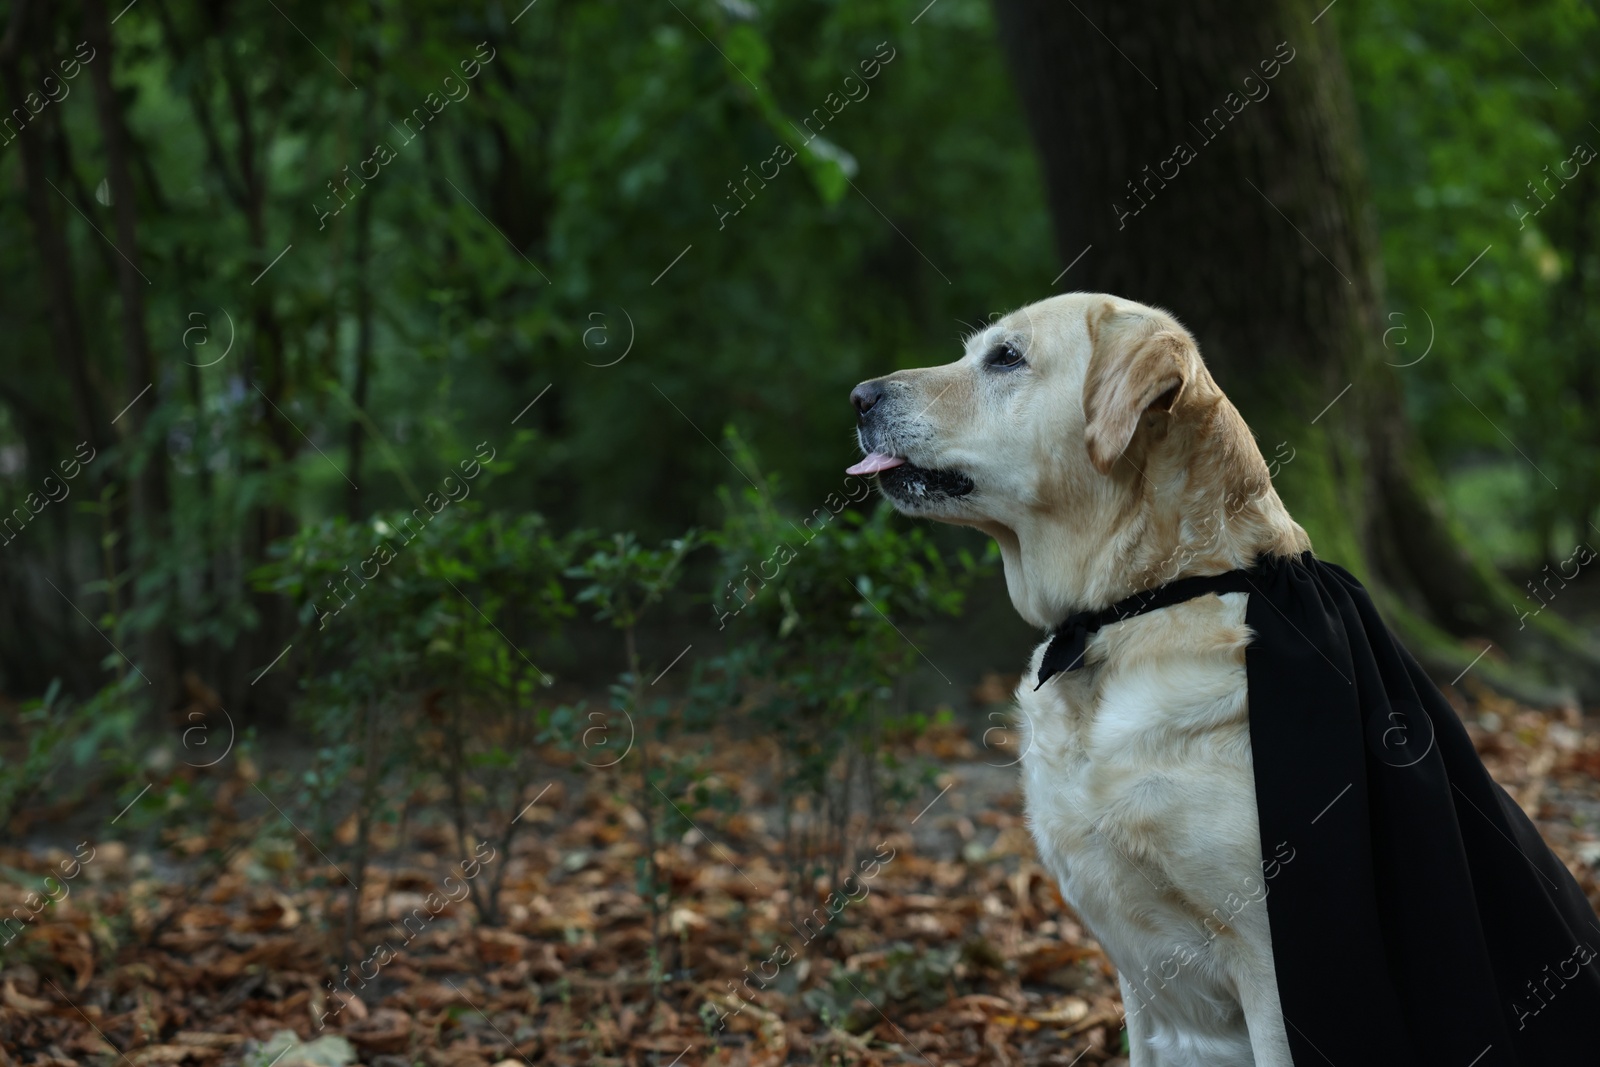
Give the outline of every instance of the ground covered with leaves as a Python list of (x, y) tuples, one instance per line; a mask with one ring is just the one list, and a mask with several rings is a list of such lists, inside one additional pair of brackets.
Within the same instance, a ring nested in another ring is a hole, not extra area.
[[(681, 745), (733, 806), (669, 797), (680, 818), (655, 856), (671, 887), (655, 917), (638, 888), (643, 836), (621, 768), (572, 770), (552, 751), (552, 769), (519, 816), (527, 828), (504, 854), (483, 841), (468, 847), (441, 823), (377, 827), (356, 917), (342, 871), (261, 797), (257, 764), (241, 758), (218, 770), (205, 819), (136, 846), (105, 829), (76, 833), (74, 812), (37, 809), (13, 826), (30, 845), (0, 850), (3, 900), (12, 901), (0, 977), (0, 1066), (93, 1064), (312, 1067), (488, 1067), (522, 1062), (570, 1065), (985, 1064), (1124, 1064), (1115, 972), (1037, 862), (1024, 822), (1014, 767), (953, 723), (906, 741), (906, 759), (928, 759), (940, 769), (925, 793), (861, 831), (849, 892), (798, 900), (785, 873), (783, 832), (771, 817), (772, 741), (700, 736)], [(1600, 732), (1576, 712), (1534, 711), (1479, 693), (1464, 714), (1490, 770), (1531, 813), (1593, 900), (1600, 852)], [(472, 896), (495, 865), (505, 865), (498, 922), (482, 922)]]

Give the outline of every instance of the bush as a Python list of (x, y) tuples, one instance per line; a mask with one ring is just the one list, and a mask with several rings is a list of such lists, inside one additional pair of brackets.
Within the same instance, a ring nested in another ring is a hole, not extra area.
[[(922, 657), (908, 630), (921, 621), (959, 612), (969, 582), (992, 567), (963, 550), (946, 558), (925, 529), (903, 522), (885, 505), (858, 512), (871, 488), (855, 478), (808, 515), (781, 504), (778, 478), (762, 474), (749, 489), (719, 491), (727, 516), (720, 529), (645, 547), (631, 534), (556, 533), (540, 516), (492, 514), (465, 500), (436, 513), (386, 513), (357, 524), (338, 519), (305, 529), (278, 546), (257, 581), (299, 605), (303, 698), (297, 711), (319, 746), (313, 765), (299, 773), (297, 800), (330, 853), (335, 826), (355, 814), (354, 878), (361, 882), (376, 821), (406, 822), (417, 799), (442, 798), (463, 856), (480, 840), (507, 852), (544, 743), (551, 742), (590, 772), (610, 775), (639, 816), (638, 890), (651, 915), (656, 980), (672, 970), (661, 929), (673, 882), (660, 868), (674, 827), (694, 810), (723, 801), (678, 742), (741, 710), (751, 727), (774, 735), (791, 905), (797, 915), (842, 883), (878, 814), (922, 784), (916, 767), (899, 764), (885, 741), (928, 722), (907, 707), (906, 681)], [(647, 620), (705, 606), (677, 592), (692, 552), (704, 543), (715, 547), (712, 618), (730, 639), (726, 654), (693, 667), (683, 697), (650, 686), (666, 663), (644, 663), (638, 634)], [(609, 712), (557, 704), (546, 695), (552, 677), (537, 665), (579, 608), (615, 633), (624, 667), (610, 689)], [(502, 865), (472, 895), (481, 921), (499, 922)], [(728, 445), (743, 469), (760, 470), (751, 451), (730, 431)], [(353, 885), (347, 929), (354, 936), (359, 907)]]
[[(257, 575), (261, 585), (291, 597), (299, 606), (305, 646), (300, 714), (319, 745), (318, 759), (300, 778), (300, 802), (317, 813), (319, 836), (329, 838), (341, 800), (357, 813), (356, 880), (360, 882), (375, 819), (406, 821), (413, 800), (431, 785), (441, 788), (463, 855), (481, 840), (509, 850), (527, 788), (534, 774), (537, 744), (556, 721), (571, 715), (541, 697), (553, 679), (536, 665), (540, 649), (558, 639), (563, 621), (573, 613), (561, 580), (581, 535), (555, 536), (540, 516), (487, 513), (466, 502), (446, 508), (419, 527), (417, 513), (382, 513), (361, 524), (338, 519), (305, 529), (277, 548), (275, 562)], [(488, 924), (500, 921), (499, 893), (506, 866), (501, 863), (484, 883), (470, 882), (475, 909)], [(359, 782), (359, 797), (347, 798), (346, 782)]]
[(780, 757), (779, 784), (793, 917), (808, 910), (801, 903), (836, 890), (856, 862), (870, 826), (887, 801), (903, 801), (919, 783), (914, 768), (901, 766), (884, 742), (892, 732), (923, 729), (927, 720), (907, 707), (905, 682), (923, 656), (905, 629), (918, 621), (959, 613), (972, 580), (992, 569), (992, 554), (979, 561), (963, 548), (948, 563), (926, 531), (899, 518), (884, 501), (865, 513), (849, 507), (870, 494), (868, 483), (851, 477), (807, 516), (780, 505), (780, 479), (761, 472), (748, 447), (730, 430), (727, 444), (741, 467), (758, 472), (755, 484), (736, 493), (724, 486), (719, 492), (728, 516), (712, 540), (721, 554), (712, 611), (720, 625), (743, 639), (720, 665), (750, 690), (751, 715), (775, 736)]

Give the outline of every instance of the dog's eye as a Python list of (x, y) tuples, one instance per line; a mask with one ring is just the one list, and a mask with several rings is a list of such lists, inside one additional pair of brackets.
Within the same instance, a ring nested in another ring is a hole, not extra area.
[(987, 354), (985, 358), (985, 365), (990, 368), (1001, 369), (1014, 369), (1025, 365), (1025, 361), (1020, 352), (1015, 346), (1008, 342), (994, 347)]

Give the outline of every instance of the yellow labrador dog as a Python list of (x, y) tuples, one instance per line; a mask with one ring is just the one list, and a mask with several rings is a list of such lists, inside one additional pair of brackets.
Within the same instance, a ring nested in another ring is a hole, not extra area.
[[(1311, 545), (1270, 486), (1266, 464), (1242, 418), (1210, 377), (1192, 337), (1176, 319), (1159, 309), (1101, 294), (1067, 294), (1016, 311), (968, 340), (962, 358), (944, 366), (901, 371), (860, 384), (852, 393), (864, 457), (852, 473), (878, 473), (883, 493), (905, 514), (976, 527), (999, 542), (1010, 598), (1024, 620), (1047, 630), (1076, 610), (1100, 608), (1174, 578), (1246, 568), (1262, 554), (1298, 555)], [(1089, 640), (1084, 669), (1035, 688), (1045, 644), (1038, 646), (1016, 695), (1027, 735), (1022, 765), (1028, 818), (1042, 858), (1120, 973), (1133, 1067), (1289, 1067), (1291, 1058), (1278, 996), (1265, 903), (1237, 906), (1262, 876), (1246, 685), (1245, 593), (1197, 599), (1108, 626)], [(1221, 530), (1208, 521), (1224, 498), (1244, 502)]]

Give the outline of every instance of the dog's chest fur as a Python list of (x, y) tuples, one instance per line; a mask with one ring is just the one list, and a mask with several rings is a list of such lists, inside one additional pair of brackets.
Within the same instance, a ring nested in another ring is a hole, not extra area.
[(1250, 633), (1245, 624), (1245, 594), (1203, 597), (1107, 627), (1090, 640), (1084, 667), (1033, 690), (1045, 646), (1037, 648), (1018, 692), (1024, 736), (1023, 779), (1029, 823), (1042, 860), (1057, 878), (1065, 898), (1091, 930), (1121, 975), (1131, 1043), (1144, 1042), (1149, 1049), (1134, 1048), (1134, 1064), (1250, 1064), (1254, 1062), (1242, 1004), (1276, 998), (1252, 770), (1244, 652)]

